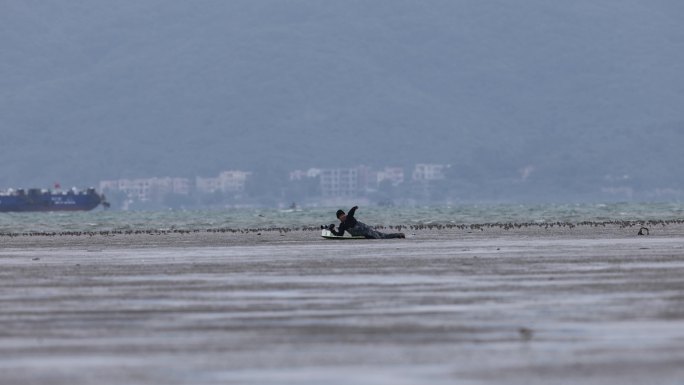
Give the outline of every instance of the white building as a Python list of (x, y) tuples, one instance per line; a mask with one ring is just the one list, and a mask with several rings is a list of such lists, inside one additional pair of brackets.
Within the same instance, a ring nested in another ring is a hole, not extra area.
[(404, 182), (404, 169), (400, 167), (386, 167), (384, 170), (378, 171), (376, 176), (378, 185), (385, 181), (389, 181), (392, 185), (396, 187)]
[(221, 183), (219, 178), (210, 178), (196, 177), (196, 181), (195, 186), (197, 191), (203, 193), (213, 193), (221, 190)]
[(430, 181), (443, 180), (446, 178), (445, 173), (450, 166), (441, 164), (416, 164), (412, 176), (412, 181)]
[(126, 194), (129, 199), (142, 202), (147, 202), (161, 197), (167, 194), (171, 194), (188, 195), (190, 191), (190, 181), (186, 178), (177, 178), (167, 177), (159, 178), (156, 177), (152, 178), (130, 179), (107, 180), (100, 182), (100, 191), (105, 193), (110, 192), (122, 192)]
[(358, 170), (355, 168), (340, 168), (336, 169), (325, 169), (321, 170), (320, 177), (321, 194), (325, 197), (352, 197), (357, 195), (359, 190), (358, 181)]
[(318, 177), (321, 173), (321, 169), (315, 168), (310, 168), (307, 170), (294, 170), (289, 173), (289, 181), (299, 181), (305, 179)]
[(221, 192), (225, 193), (230, 192), (236, 193), (245, 191), (246, 183), (252, 172), (239, 171), (235, 170), (221, 172), (216, 178), (210, 178), (196, 177), (196, 188), (198, 192), (207, 193)]

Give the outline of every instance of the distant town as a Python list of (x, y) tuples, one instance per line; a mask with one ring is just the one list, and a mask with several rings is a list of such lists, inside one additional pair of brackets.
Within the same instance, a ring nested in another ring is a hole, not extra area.
[(113, 208), (125, 210), (155, 208), (197, 208), (273, 206), (287, 208), (327, 206), (348, 203), (388, 205), (430, 201), (440, 195), (450, 164), (425, 164), (421, 163), (408, 170), (401, 167), (374, 168), (366, 166), (347, 168), (311, 168), (304, 170), (291, 170), (288, 175), (265, 178), (254, 172), (243, 170), (226, 170), (215, 176), (190, 178), (178, 177), (155, 177), (131, 179), (103, 180), (99, 184), (99, 191), (105, 195)]

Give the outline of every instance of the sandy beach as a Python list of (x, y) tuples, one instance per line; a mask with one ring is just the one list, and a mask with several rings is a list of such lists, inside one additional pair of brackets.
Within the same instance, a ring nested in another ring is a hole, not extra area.
[(639, 226), (605, 225), (597, 226), (427, 228), (406, 230), (407, 240), (325, 241), (314, 231), (268, 231), (61, 235), (21, 235), (0, 237), (0, 385), (27, 384), (74, 385), (85, 384), (497, 384), (684, 384), (684, 224), (649, 225), (649, 235), (637, 236)]

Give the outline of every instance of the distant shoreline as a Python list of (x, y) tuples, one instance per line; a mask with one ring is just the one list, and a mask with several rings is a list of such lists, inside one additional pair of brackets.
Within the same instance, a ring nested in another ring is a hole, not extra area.
[[(90, 231), (0, 233), (0, 248), (51, 247), (67, 248), (97, 245), (105, 247), (191, 247), (271, 244), (301, 242), (328, 242), (320, 237), (320, 229), (315, 227), (282, 228), (267, 227), (265, 228), (216, 228), (188, 230), (180, 229), (144, 229), (120, 231)], [(403, 231), (408, 235), (406, 240), (379, 241), (371, 240), (367, 242), (386, 242), (390, 243), (438, 240), (517, 238), (554, 238), (597, 239), (667, 237), (684, 237), (684, 220), (652, 220), (650, 221), (619, 221), (568, 223), (555, 222), (547, 224), (529, 223), (494, 223), (451, 225), (415, 225), (375, 226), (380, 231)], [(640, 235), (639, 231), (643, 227), (647, 228)]]

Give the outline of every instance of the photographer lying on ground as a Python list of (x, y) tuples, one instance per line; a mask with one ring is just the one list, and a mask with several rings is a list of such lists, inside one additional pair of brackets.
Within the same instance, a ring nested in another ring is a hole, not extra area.
[(382, 233), (359, 221), (354, 218), (355, 211), (359, 208), (356, 206), (350, 209), (347, 215), (343, 210), (339, 210), (335, 213), (340, 222), (337, 232), (334, 228), (334, 224), (329, 225), (328, 228), (335, 236), (343, 236), (345, 231), (349, 232), (353, 236), (362, 236), (368, 239), (380, 239), (401, 238), (405, 238), (405, 233), (394, 233), (388, 234)]

